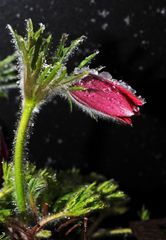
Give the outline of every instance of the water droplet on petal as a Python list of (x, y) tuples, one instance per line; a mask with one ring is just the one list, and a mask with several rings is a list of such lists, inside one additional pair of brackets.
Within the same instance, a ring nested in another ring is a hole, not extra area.
[(100, 73), (99, 76), (103, 77), (103, 78), (112, 80), (112, 75), (108, 72), (104, 71)]
[(138, 111), (139, 113), (139, 107), (138, 106), (134, 106), (133, 109), (133, 111), (137, 113)]

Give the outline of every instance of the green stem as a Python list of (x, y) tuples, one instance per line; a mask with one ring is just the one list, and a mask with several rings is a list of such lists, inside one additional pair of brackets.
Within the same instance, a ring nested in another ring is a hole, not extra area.
[(26, 132), (30, 118), (31, 118), (32, 112), (35, 106), (35, 104), (32, 100), (28, 100), (26, 99), (24, 103), (24, 104), (20, 120), (18, 128), (16, 135), (15, 149), (14, 156), (14, 176), (15, 180), (16, 196), (17, 205), (20, 212), (25, 212), (26, 208), (25, 194), (24, 189), (24, 185), (23, 166), (23, 159), (24, 147), (26, 136)]
[(48, 216), (44, 218), (38, 223), (39, 229), (43, 228), (46, 224), (52, 221), (54, 221), (65, 217), (66, 216), (65, 212), (61, 212), (51, 215)]

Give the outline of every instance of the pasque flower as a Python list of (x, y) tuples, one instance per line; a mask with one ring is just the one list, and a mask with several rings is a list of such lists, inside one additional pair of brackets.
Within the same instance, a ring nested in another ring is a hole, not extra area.
[(86, 90), (78, 90), (70, 92), (72, 99), (78, 104), (86, 110), (95, 114), (96, 115), (102, 115), (100, 116), (111, 118), (130, 125), (132, 124), (131, 117), (139, 114), (139, 107), (143, 105), (145, 101), (141, 97), (137, 97), (134, 90), (126, 84), (121, 81), (114, 80), (108, 73), (104, 72), (98, 75), (92, 74), (85, 77), (75, 85), (78, 87), (82, 87)]
[(44, 36), (45, 25), (40, 24), (39, 28), (36, 32), (30, 19), (27, 22), (27, 32), (26, 36), (21, 36), (10, 25), (9, 28), (11, 33), (16, 47), (16, 52), (18, 56), (18, 67), (20, 79), (19, 83), (22, 96), (22, 112), (18, 127), (16, 134), (14, 157), (14, 171), (16, 195), (17, 204), (20, 212), (24, 212), (26, 209), (26, 200), (24, 186), (23, 163), (24, 146), (26, 137), (26, 132), (33, 115), (40, 106), (53, 96), (58, 95), (68, 97), (70, 103), (71, 103), (71, 99), (81, 106), (93, 115), (100, 115), (115, 119), (128, 124), (131, 124), (131, 117), (134, 115), (139, 113), (139, 106), (142, 106), (144, 102), (141, 98), (136, 97), (132, 90), (127, 85), (112, 79), (106, 73), (98, 74), (98, 70), (89, 68), (89, 62), (99, 53), (97, 51), (86, 57), (72, 72), (68, 71), (67, 64), (68, 59), (83, 41), (86, 38), (83, 36), (74, 40), (68, 45), (67, 42), (68, 34), (63, 34), (55, 52), (53, 52), (52, 57), (48, 58), (50, 55), (49, 49), (52, 41), (52, 37), (50, 34), (46, 39)]

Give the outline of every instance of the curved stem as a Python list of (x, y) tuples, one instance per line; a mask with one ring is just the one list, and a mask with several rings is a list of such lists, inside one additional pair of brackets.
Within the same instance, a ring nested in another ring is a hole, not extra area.
[(26, 132), (30, 118), (31, 118), (32, 112), (35, 106), (34, 102), (32, 100), (28, 100), (26, 99), (24, 103), (23, 109), (20, 120), (17, 132), (16, 133), (16, 138), (14, 150), (14, 176), (15, 180), (16, 196), (17, 205), (20, 212), (25, 212), (26, 208), (26, 203), (25, 199), (24, 186), (23, 167), (23, 159), (24, 147), (26, 136)]
[(43, 218), (37, 225), (37, 231), (36, 229), (37, 232), (41, 230), (46, 224), (52, 221), (58, 220), (65, 217), (66, 216), (65, 212), (60, 212), (52, 215), (48, 215), (48, 216)]

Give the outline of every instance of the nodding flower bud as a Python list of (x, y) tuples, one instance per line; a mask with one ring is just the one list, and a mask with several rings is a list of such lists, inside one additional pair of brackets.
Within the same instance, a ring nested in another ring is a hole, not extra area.
[(132, 124), (131, 117), (139, 114), (139, 107), (143, 105), (146, 102), (141, 98), (136, 96), (134, 92), (131, 87), (121, 81), (118, 81), (110, 78), (106, 78), (110, 74), (102, 73), (98, 75), (91, 74), (82, 79), (75, 85), (78, 87), (83, 87), (87, 90), (79, 90), (71, 91), (70, 94), (75, 103), (82, 107), (84, 109), (91, 113), (91, 112), (97, 115), (113, 119), (123, 123), (131, 125)]

